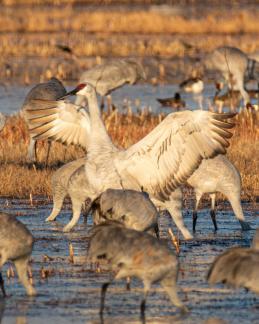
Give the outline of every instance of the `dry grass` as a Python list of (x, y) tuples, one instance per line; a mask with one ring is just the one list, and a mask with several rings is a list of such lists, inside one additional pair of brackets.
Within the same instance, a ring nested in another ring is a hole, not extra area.
[(3, 10), (1, 14), (0, 27), (0, 32), (49, 32), (72, 31), (94, 33), (119, 33), (158, 34), (168, 34), (172, 33), (183, 34), (193, 34), (216, 33), (228, 34), (251, 33), (257, 33), (259, 29), (259, 20), (257, 18), (258, 11), (251, 12), (244, 10), (237, 12), (228, 11), (224, 12), (215, 10), (210, 14), (203, 17), (195, 18), (191, 18), (180, 15), (171, 14), (165, 15), (158, 12), (143, 10), (122, 11), (95, 10), (91, 11), (87, 10), (75, 10), (70, 5), (61, 9), (60, 8), (50, 7), (43, 9), (40, 7), (18, 9), (13, 11), (7, 10)]
[[(84, 156), (84, 151), (80, 148), (70, 146), (67, 150), (65, 160), (65, 146), (54, 142), (50, 157), (50, 167), (44, 168), (44, 160), (46, 156), (46, 143), (39, 141), (38, 150), (40, 163), (37, 167), (26, 164), (27, 147), (29, 138), (23, 119), (17, 115), (9, 118), (6, 126), (0, 136), (0, 161), (1, 165), (0, 182), (0, 196), (24, 197), (27, 198), (31, 195), (44, 195), (51, 196), (50, 178), (53, 172), (65, 162)], [(243, 182), (243, 192), (242, 197), (253, 202), (259, 195), (258, 180), (259, 168), (258, 164), (259, 156), (258, 142), (259, 134), (256, 124), (258, 124), (259, 113), (244, 112), (236, 117), (237, 123), (228, 153), (230, 159), (240, 171)], [(125, 116), (116, 112), (104, 113), (103, 116), (109, 133), (115, 143), (121, 147), (126, 147), (138, 141), (155, 127), (164, 117), (164, 115), (152, 115), (144, 111), (140, 114), (133, 114), (129, 111)]]
[[(50, 2), (35, 0), (6, 0), (1, 7), (0, 32), (0, 77), (1, 81), (25, 83), (39, 82), (54, 75), (64, 80), (78, 79), (81, 71), (101, 62), (101, 58), (122, 57), (138, 57), (147, 66), (149, 78), (157, 77), (157, 72), (160, 64), (165, 64), (166, 75), (163, 80), (171, 82), (171, 78), (186, 74), (186, 70), (194, 64), (194, 59), (203, 55), (219, 46), (228, 45), (238, 47), (246, 53), (251, 53), (259, 50), (259, 40), (257, 36), (259, 32), (259, 11), (252, 7), (233, 7), (233, 10), (222, 10), (215, 5), (211, 11), (205, 5), (206, 13), (193, 15), (187, 14), (183, 4), (175, 11), (170, 11), (175, 7), (170, 7), (167, 14), (162, 12), (149, 10), (149, 6), (142, 6), (135, 9), (128, 6), (119, 7), (113, 6), (112, 10), (108, 10), (105, 6), (109, 2), (102, 2), (97, 11), (89, 6), (78, 7), (73, 5), (74, 1), (68, 0), (56, 1), (53, 6), (43, 5)], [(63, 52), (55, 45), (68, 45), (73, 51), (73, 55)], [(190, 61), (171, 61), (183, 57), (193, 59)], [(59, 4), (71, 4), (60, 7)], [(152, 3), (151, 0), (144, 3)]]

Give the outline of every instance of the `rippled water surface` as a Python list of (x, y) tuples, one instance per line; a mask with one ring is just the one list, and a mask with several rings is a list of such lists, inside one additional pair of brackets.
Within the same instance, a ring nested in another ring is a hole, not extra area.
[[(34, 201), (33, 207), (27, 200), (1, 200), (2, 210), (8, 212), (17, 214), (18, 218), (31, 230), (36, 240), (32, 256), (32, 264), (33, 280), (39, 295), (35, 298), (26, 297), (24, 289), (17, 281), (16, 277), (7, 280), (7, 271), (10, 264), (3, 266), (3, 273), (5, 280), (7, 293), (12, 295), (4, 301), (0, 296), (0, 317), (3, 323), (100, 323), (98, 312), (99, 307), (100, 287), (111, 275), (107, 272), (97, 273), (92, 265), (86, 262), (88, 239), (88, 231), (92, 225), (90, 216), (86, 225), (82, 217), (79, 224), (71, 234), (63, 234), (62, 227), (70, 218), (70, 205), (67, 204), (55, 223), (45, 223), (44, 220), (51, 211), (52, 204), (45, 199)], [(217, 215), (219, 230), (215, 235), (208, 208), (200, 211), (197, 226), (197, 232), (194, 239), (190, 241), (181, 241), (180, 264), (180, 270), (178, 283), (181, 298), (190, 311), (186, 317), (182, 318), (174, 306), (173, 307), (159, 285), (155, 285), (147, 299), (146, 323), (205, 323), (211, 317), (226, 321), (221, 323), (259, 323), (259, 297), (254, 294), (243, 289), (232, 290), (222, 286), (209, 286), (206, 282), (205, 278), (210, 265), (214, 258), (228, 247), (235, 246), (249, 246), (255, 231), (242, 232), (238, 222), (228, 204), (221, 203)], [(104, 323), (139, 323), (139, 304), (141, 299), (142, 285), (139, 281), (133, 280), (131, 292), (127, 292), (123, 281), (116, 282), (109, 289), (107, 294)], [(255, 230), (256, 227), (256, 214), (251, 205), (243, 203), (246, 218)], [(172, 224), (168, 215), (160, 215), (160, 230), (163, 238), (167, 238), (167, 229)], [(190, 210), (184, 209), (184, 216), (187, 227), (192, 228), (192, 218)], [(75, 256), (73, 265), (69, 260), (69, 242), (73, 247)], [(42, 278), (42, 273), (46, 273), (46, 278)]]

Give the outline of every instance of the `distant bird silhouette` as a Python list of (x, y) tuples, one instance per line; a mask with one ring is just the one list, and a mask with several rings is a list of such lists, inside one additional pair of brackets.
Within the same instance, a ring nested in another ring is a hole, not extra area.
[(78, 64), (80, 64), (80, 62), (77, 56), (74, 52), (68, 45), (62, 44), (55, 44), (56, 48), (57, 48), (62, 51), (62, 52), (67, 54)]
[(185, 91), (186, 92), (191, 92), (195, 94), (198, 94), (202, 92), (204, 88), (204, 83), (202, 79), (197, 77), (193, 77), (195, 78), (191, 78), (187, 79), (180, 83), (179, 87)]
[(255, 237), (251, 248), (235, 247), (229, 249), (215, 259), (208, 273), (207, 279), (210, 284), (222, 283), (235, 287), (233, 288), (243, 287), (256, 293), (259, 294), (259, 271), (258, 273), (259, 265), (259, 229), (257, 229)]
[[(113, 280), (134, 276), (143, 281), (144, 287), (144, 295), (140, 306), (142, 323), (145, 323), (145, 306), (147, 296), (153, 283), (159, 282), (169, 297), (171, 302), (183, 312), (188, 310), (182, 303), (178, 297), (176, 284), (178, 272), (178, 261), (174, 253), (163, 243), (156, 238), (149, 234), (126, 228), (114, 222), (109, 222), (93, 227), (92, 234), (89, 244), (88, 257), (93, 262), (99, 262), (102, 260), (106, 261), (108, 265), (116, 274)], [(112, 280), (102, 285), (101, 296), (100, 314), (103, 318), (103, 314), (106, 292), (108, 287), (112, 282)]]
[(56, 47), (62, 51), (70, 54), (73, 54), (73, 50), (68, 46), (63, 44), (56, 44)]
[(27, 274), (27, 270), (28, 262), (32, 252), (33, 242), (33, 237), (25, 225), (22, 223), (13, 215), (8, 214), (0, 212), (0, 287), (2, 290), (4, 297), (6, 296), (1, 270), (2, 266), (8, 261), (14, 262), (17, 272), (19, 279), (25, 288), (29, 296), (36, 295), (36, 291), (29, 281)]
[(185, 102), (186, 101), (182, 100), (180, 93), (176, 92), (174, 96), (175, 97), (163, 98), (157, 98), (157, 100), (161, 105), (166, 107), (170, 107), (179, 111), (180, 109), (185, 107)]
[(25, 99), (22, 108), (22, 113), (24, 117), (29, 130), (30, 140), (28, 151), (28, 159), (33, 162), (37, 160), (36, 143), (38, 139), (48, 139), (48, 146), (46, 162), (47, 164), (51, 144), (50, 140), (53, 139), (51, 135), (47, 133), (46, 129), (42, 128), (39, 136), (35, 138), (36, 133), (34, 129), (43, 124), (44, 125), (45, 121), (41, 119), (40, 110), (41, 112), (41, 107), (38, 107), (32, 104), (33, 100), (37, 99), (46, 100), (56, 100), (65, 95), (66, 94), (66, 90), (63, 85), (58, 79), (53, 77), (49, 81), (44, 83), (40, 83), (35, 86), (30, 90)]

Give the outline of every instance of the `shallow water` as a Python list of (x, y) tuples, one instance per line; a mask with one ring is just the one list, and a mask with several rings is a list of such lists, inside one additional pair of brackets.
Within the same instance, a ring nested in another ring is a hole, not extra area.
[[(81, 219), (79, 224), (71, 234), (63, 234), (62, 227), (69, 221), (71, 205), (67, 204), (55, 223), (45, 223), (44, 220), (51, 211), (52, 204), (44, 198), (34, 202), (33, 207), (26, 200), (9, 200), (1, 199), (0, 203), (4, 211), (17, 214), (18, 218), (27, 225), (32, 232), (36, 240), (32, 256), (32, 264), (33, 280), (39, 295), (35, 298), (26, 297), (23, 287), (18, 283), (16, 278), (7, 279), (6, 274), (9, 265), (4, 265), (3, 270), (7, 293), (12, 295), (4, 301), (0, 296), (0, 315), (3, 324), (16, 323), (100, 323), (98, 314), (100, 290), (101, 285), (111, 276), (107, 271), (96, 273), (94, 268), (86, 261), (88, 238), (88, 231), (91, 227), (90, 216), (87, 224)], [(209, 286), (206, 282), (205, 278), (210, 265), (214, 258), (228, 247), (235, 246), (249, 246), (255, 231), (242, 232), (238, 222), (229, 208), (229, 204), (221, 203), (218, 209), (217, 216), (219, 230), (215, 235), (208, 209), (204, 209), (200, 211), (197, 223), (197, 232), (194, 239), (190, 241), (181, 241), (180, 266), (178, 285), (181, 290), (180, 297), (191, 312), (183, 319), (171, 304), (159, 285), (155, 285), (147, 299), (146, 323), (205, 323), (210, 317), (222, 319), (227, 323), (259, 323), (259, 297), (254, 294), (243, 289), (231, 290), (221, 285), (215, 286)], [(104, 318), (104, 323), (139, 323), (139, 304), (141, 299), (142, 285), (139, 281), (133, 279), (131, 291), (126, 293), (124, 281), (115, 282), (108, 290)], [(255, 230), (256, 227), (256, 214), (251, 205), (243, 203), (245, 216)], [(162, 238), (167, 238), (167, 230), (171, 223), (169, 215), (160, 215), (160, 230)], [(193, 225), (190, 210), (184, 209), (185, 223), (189, 229)], [(75, 256), (73, 264), (69, 261), (69, 242), (73, 245)], [(40, 275), (42, 268), (49, 271), (49, 277), (43, 280)]]
[[(153, 86), (146, 84), (138, 84), (133, 86), (127, 85), (117, 90), (112, 93), (112, 103), (122, 112), (124, 106), (131, 106), (133, 111), (140, 110), (144, 108), (147, 108), (151, 110), (155, 113), (163, 112), (168, 113), (173, 110), (170, 108), (164, 108), (157, 102), (156, 98), (164, 98), (173, 97), (175, 93), (179, 90), (177, 85), (168, 85)], [(26, 95), (33, 86), (25, 87), (20, 86), (10, 87), (6, 87), (0, 86), (0, 112), (7, 114), (12, 114), (19, 111)], [(181, 93), (183, 99), (186, 103), (186, 109), (197, 109), (201, 105), (205, 110), (212, 101), (215, 91), (214, 85), (206, 85), (204, 93), (202, 98), (196, 96), (196, 97), (189, 93)], [(72, 87), (67, 87), (67, 89), (72, 89)]]

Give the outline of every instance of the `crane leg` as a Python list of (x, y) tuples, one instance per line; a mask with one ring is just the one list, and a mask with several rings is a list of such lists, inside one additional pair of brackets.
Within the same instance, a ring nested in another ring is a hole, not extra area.
[(130, 287), (131, 279), (132, 278), (128, 277), (126, 279), (126, 290), (129, 291), (130, 291)]
[(100, 310), (100, 312), (101, 322), (103, 322), (103, 313), (105, 302), (105, 298), (108, 287), (111, 283), (112, 282), (109, 282), (105, 283), (102, 285), (101, 294)]
[(197, 231), (196, 230), (196, 226), (198, 215), (197, 214), (197, 210), (193, 210), (193, 232)]
[(193, 213), (193, 232), (197, 231), (196, 230), (196, 224), (198, 216), (197, 212), (198, 210), (199, 203), (202, 196), (202, 194), (198, 192), (195, 192), (196, 196), (195, 210), (194, 208)]
[(150, 284), (144, 282), (144, 295), (140, 305), (140, 317), (142, 324), (145, 324), (146, 322), (145, 317), (146, 301), (148, 293), (150, 288)]
[(211, 201), (211, 206), (210, 215), (216, 232), (218, 229), (216, 219), (215, 207), (216, 195), (215, 193), (211, 194), (210, 193)]
[(160, 238), (159, 233), (159, 227), (157, 223), (154, 229), (155, 233), (155, 234), (158, 240)]
[(4, 285), (4, 281), (1, 273), (0, 271), (0, 285), (3, 295), (3, 297), (6, 297), (7, 296), (6, 293)]

